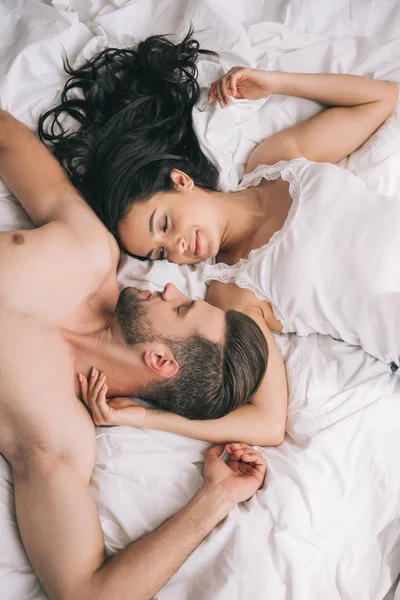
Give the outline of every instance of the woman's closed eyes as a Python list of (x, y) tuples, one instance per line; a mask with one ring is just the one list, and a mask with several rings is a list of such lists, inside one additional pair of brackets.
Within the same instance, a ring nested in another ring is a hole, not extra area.
[[(168, 229), (168, 218), (169, 217), (165, 216), (164, 221), (162, 228), (163, 233), (166, 233)], [(166, 252), (164, 247), (161, 247), (159, 253), (159, 260), (164, 260)]]

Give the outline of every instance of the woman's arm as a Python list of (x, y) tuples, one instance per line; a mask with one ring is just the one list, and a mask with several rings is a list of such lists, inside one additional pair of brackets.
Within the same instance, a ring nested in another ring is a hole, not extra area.
[(230, 101), (230, 97), (255, 99), (272, 94), (278, 94), (303, 98), (315, 101), (330, 107), (302, 123), (286, 129), (268, 138), (252, 151), (245, 171), (250, 172), (259, 164), (273, 164), (280, 160), (290, 160), (297, 157), (304, 156), (311, 160), (325, 162), (337, 162), (361, 146), (387, 118), (395, 108), (399, 94), (399, 87), (393, 83), (375, 80), (353, 75), (331, 74), (304, 74), (262, 71), (256, 69), (234, 68), (211, 87), (210, 100), (217, 98), (226, 105)]
[(241, 439), (250, 445), (269, 446), (276, 446), (282, 443), (284, 439), (286, 422), (288, 397), (287, 382), (284, 363), (273, 336), (266, 325), (260, 309), (256, 307), (249, 306), (241, 310), (255, 320), (262, 330), (267, 340), (269, 349), (268, 368), (261, 384), (250, 404), (241, 407), (220, 419), (200, 421), (187, 419), (178, 415), (164, 411), (154, 410), (148, 410), (141, 428), (159, 429), (185, 436), (215, 443), (221, 443), (235, 439)]

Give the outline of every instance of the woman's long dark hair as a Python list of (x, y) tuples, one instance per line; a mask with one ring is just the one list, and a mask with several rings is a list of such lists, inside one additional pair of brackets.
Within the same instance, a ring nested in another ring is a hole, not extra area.
[[(199, 54), (215, 55), (214, 52), (200, 49), (191, 29), (181, 43), (174, 44), (164, 36), (151, 36), (132, 49), (107, 48), (77, 69), (73, 69), (66, 57), (63, 64), (69, 77), (62, 91), (60, 104), (42, 114), (39, 121), (39, 135), (42, 140), (51, 143), (55, 155), (68, 173), (73, 183), (82, 193), (109, 230), (118, 237), (118, 224), (126, 215), (133, 202), (147, 199), (157, 192), (173, 189), (170, 173), (173, 168), (181, 169), (192, 178), (197, 186), (215, 190), (218, 182), (218, 171), (200, 149), (192, 124), (192, 110), (200, 95), (195, 64)], [(71, 131), (65, 126), (66, 114), (74, 119), (78, 127)]]

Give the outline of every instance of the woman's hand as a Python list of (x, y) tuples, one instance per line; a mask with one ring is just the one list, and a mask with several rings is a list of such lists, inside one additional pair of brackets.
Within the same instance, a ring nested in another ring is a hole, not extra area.
[(103, 426), (113, 426), (120, 425), (144, 427), (146, 415), (146, 409), (127, 397), (115, 397), (107, 399), (107, 393), (108, 389), (105, 374), (99, 372), (94, 366), (88, 379), (79, 373), (79, 379), (82, 397), (83, 401), (90, 412), (94, 423)]
[(211, 84), (209, 99), (210, 103), (218, 100), (222, 108), (230, 104), (231, 98), (257, 100), (273, 93), (278, 93), (279, 87), (279, 72), (272, 72), (244, 67), (233, 67), (223, 76), (219, 80), (215, 81)]

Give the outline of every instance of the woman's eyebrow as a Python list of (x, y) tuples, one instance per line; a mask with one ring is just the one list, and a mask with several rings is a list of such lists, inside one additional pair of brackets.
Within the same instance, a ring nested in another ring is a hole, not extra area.
[[(154, 210), (150, 217), (149, 224), (150, 233), (153, 235), (154, 233), (154, 217), (156, 210), (155, 208)], [(146, 256), (147, 259), (151, 259), (151, 255), (153, 254), (154, 250), (153, 248)]]
[(152, 234), (154, 234), (154, 215), (156, 211), (156, 209), (155, 208), (150, 218), (149, 227), (151, 235)]

